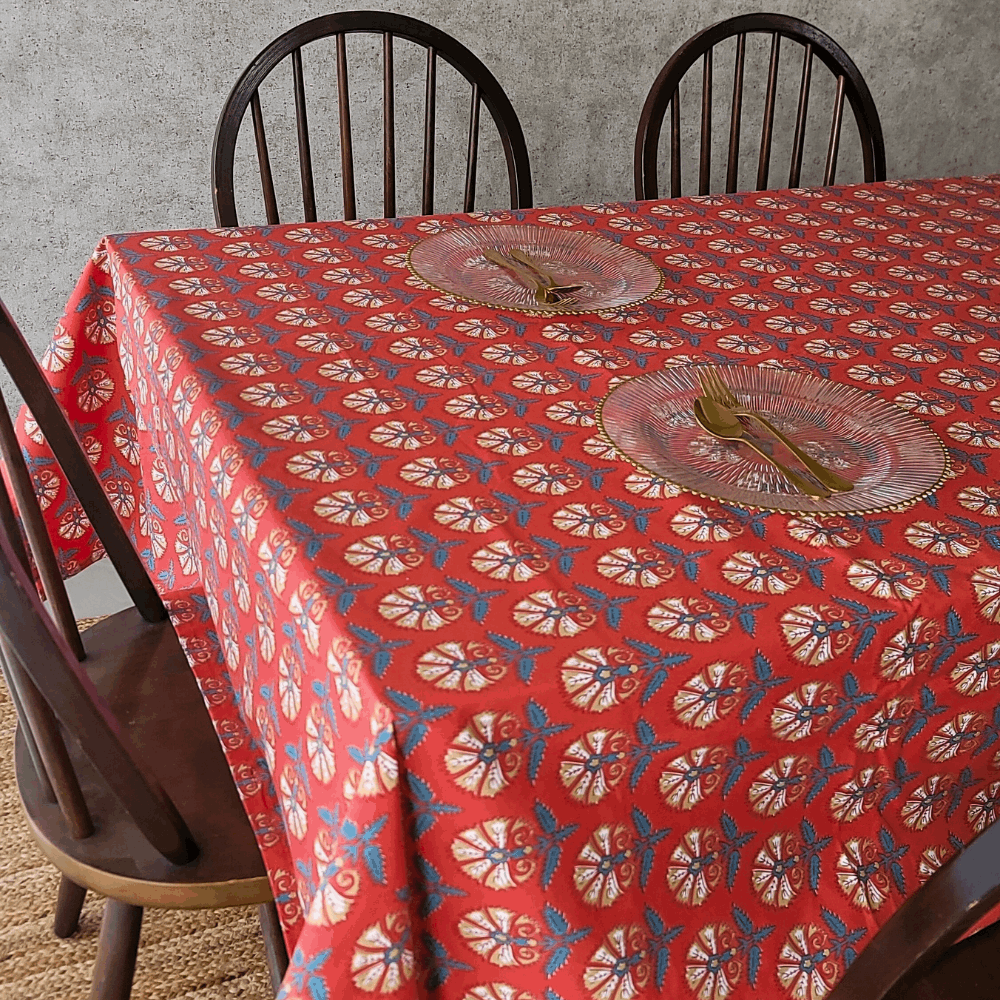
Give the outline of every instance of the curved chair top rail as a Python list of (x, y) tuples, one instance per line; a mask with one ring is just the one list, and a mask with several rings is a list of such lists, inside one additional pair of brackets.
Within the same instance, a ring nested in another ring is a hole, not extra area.
[(217, 225), (238, 226), (233, 183), (235, 150), (239, 128), (248, 107), (252, 109), (260, 168), (269, 224), (277, 224), (278, 216), (263, 130), (258, 90), (262, 82), (285, 57), (292, 56), (303, 199), (306, 221), (316, 220), (301, 59), (301, 47), (320, 38), (337, 37), (337, 73), (344, 194), (344, 219), (355, 219), (352, 136), (351, 138), (345, 35), (351, 33), (382, 33), (384, 40), (385, 162), (385, 216), (395, 216), (395, 167), (392, 39), (395, 35), (428, 49), (426, 94), (422, 215), (433, 213), (433, 160), (436, 80), (435, 61), (438, 54), (473, 86), (464, 206), (467, 212), (474, 207), (480, 101), (485, 104), (498, 128), (508, 170), (512, 208), (526, 208), (532, 205), (530, 166), (522, 128), (508, 96), (485, 64), (463, 44), (435, 27), (412, 17), (381, 11), (354, 11), (323, 15), (297, 25), (267, 45), (243, 72), (227, 99), (217, 125), (212, 154), (212, 191)]
[(799, 183), (813, 54), (837, 77), (837, 88), (823, 185), (834, 184), (844, 97), (851, 105), (861, 137), (865, 182), (880, 181), (886, 178), (884, 138), (876, 106), (862, 74), (843, 48), (820, 29), (797, 18), (780, 14), (760, 13), (733, 17), (706, 28), (681, 45), (664, 66), (652, 86), (643, 107), (636, 136), (634, 161), (636, 198), (658, 198), (657, 154), (662, 124), (667, 108), (671, 108), (671, 197), (680, 196), (679, 83), (699, 58), (704, 58), (702, 98), (701, 144), (699, 194), (708, 194), (710, 172), (712, 48), (721, 41), (737, 35), (737, 49), (726, 190), (729, 194), (736, 190), (742, 106), (745, 35), (752, 33), (770, 33), (772, 39), (756, 189), (766, 189), (770, 158), (780, 44), (784, 36), (805, 47), (789, 183), (793, 187)]
[[(925, 974), (961, 936), (1000, 901), (1000, 821), (992, 824), (932, 875), (925, 884), (907, 898), (850, 965), (828, 1000), (882, 1000), (899, 984), (914, 985), (914, 978)], [(919, 989), (914, 995), (925, 996)]]

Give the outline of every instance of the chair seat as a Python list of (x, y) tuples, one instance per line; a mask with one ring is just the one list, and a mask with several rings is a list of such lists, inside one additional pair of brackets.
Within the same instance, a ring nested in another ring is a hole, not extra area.
[(72, 840), (57, 804), (45, 799), (21, 732), (15, 744), (16, 776), (28, 822), (41, 850), (72, 882), (136, 906), (195, 908), (268, 903), (272, 897), (259, 849), (195, 678), (169, 622), (147, 623), (134, 607), (98, 622), (83, 635), (88, 658), (82, 664), (97, 690), (107, 700), (122, 730), (128, 734), (139, 756), (186, 819), (200, 852), (188, 865), (174, 865), (151, 846), (78, 746), (68, 748), (97, 829), (88, 839)]

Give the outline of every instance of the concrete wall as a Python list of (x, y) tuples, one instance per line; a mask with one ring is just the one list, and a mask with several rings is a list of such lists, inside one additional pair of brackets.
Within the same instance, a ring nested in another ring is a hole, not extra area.
[[(209, 156), (217, 116), (230, 87), (254, 53), (289, 26), (332, 9), (319, 0), (93, 0), (86, 4), (56, 0), (0, 0), (0, 213), (0, 291), (37, 350), (41, 350), (90, 251), (103, 233), (212, 225)], [(955, 175), (1000, 170), (1000, 9), (994, 0), (786, 0), (761, 4), (752, 0), (689, 0), (680, 4), (647, 0), (398, 0), (393, 9), (430, 21), (464, 42), (489, 65), (509, 94), (524, 126), (532, 162), (536, 205), (552, 205), (629, 198), (633, 195), (632, 147), (638, 114), (651, 81), (676, 46), (700, 28), (739, 12), (776, 8), (818, 24), (850, 52), (869, 83), (883, 121), (890, 177)], [(402, 68), (408, 103), (421, 87), (418, 67)], [(496, 179), (483, 182), (492, 201), (503, 202)], [(856, 179), (847, 160), (839, 180)], [(756, 141), (755, 125), (746, 132), (748, 145)], [(336, 218), (335, 199), (325, 214)], [(359, 80), (358, 95), (371, 85)]]

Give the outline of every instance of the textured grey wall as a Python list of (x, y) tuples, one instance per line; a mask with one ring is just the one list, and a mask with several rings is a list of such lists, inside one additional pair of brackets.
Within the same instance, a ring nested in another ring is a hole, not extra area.
[[(105, 233), (212, 224), (208, 163), (217, 114), (239, 72), (264, 44), (297, 22), (331, 10), (329, 4), (299, 0), (92, 0), (87, 5), (56, 0), (0, 0), (0, 173), (3, 189), (0, 235), (0, 291), (37, 350), (42, 348), (96, 240)], [(704, 26), (739, 12), (775, 8), (813, 22), (831, 34), (853, 56), (869, 83), (884, 124), (890, 177), (949, 175), (997, 171), (1000, 149), (1000, 27), (997, 0), (786, 0), (761, 4), (750, 0), (687, 0), (681, 3), (620, 0), (493, 0), (484, 4), (451, 0), (399, 0), (392, 9), (430, 21), (464, 42), (488, 64), (509, 94), (524, 126), (533, 168), (536, 205), (566, 204), (632, 197), (632, 146), (639, 109), (656, 72), (679, 43)]]

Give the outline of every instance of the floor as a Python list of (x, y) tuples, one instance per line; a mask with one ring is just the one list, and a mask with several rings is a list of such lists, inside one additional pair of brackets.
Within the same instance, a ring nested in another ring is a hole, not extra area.
[(131, 601), (109, 560), (105, 558), (66, 581), (66, 587), (76, 618), (92, 618), (114, 613), (130, 605)]
[[(88, 1000), (104, 900), (89, 893), (76, 935), (62, 941), (51, 932), (59, 874), (39, 852), (24, 820), (14, 777), (13, 752), (14, 713), (0, 680), (0, 921), (0, 999), (5, 1000)], [(153, 909), (145, 911), (132, 1000), (273, 1000), (255, 906), (222, 910), (185, 911)]]

